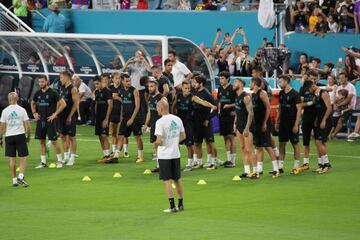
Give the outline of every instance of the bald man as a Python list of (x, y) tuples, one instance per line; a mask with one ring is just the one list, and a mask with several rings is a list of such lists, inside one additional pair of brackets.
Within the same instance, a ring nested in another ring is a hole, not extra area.
[[(12, 178), (12, 183), (14, 187), (21, 185), (24, 187), (28, 187), (29, 185), (25, 180), (25, 171), (28, 153), (28, 148), (27, 144), (30, 140), (30, 127), (29, 118), (25, 109), (17, 105), (18, 95), (14, 92), (10, 92), (8, 95), (9, 106), (4, 109), (1, 116), (0, 123), (0, 146), (3, 147), (3, 132), (6, 127), (5, 138), (5, 155), (10, 158), (10, 174)], [(17, 155), (20, 159), (20, 169), (18, 177), (16, 177), (16, 161)]]
[[(184, 210), (183, 201), (183, 187), (181, 179), (179, 142), (181, 142), (186, 139), (184, 127), (180, 118), (169, 113), (169, 105), (166, 98), (162, 98), (157, 104), (158, 115), (162, 117), (156, 121), (155, 132), (156, 140), (154, 143), (154, 148), (157, 149), (157, 154), (158, 158), (160, 179), (164, 181), (165, 187), (170, 205), (170, 208), (164, 210), (165, 213), (173, 213)], [(175, 182), (178, 198), (178, 207), (175, 206), (174, 195), (172, 187), (171, 180)]]

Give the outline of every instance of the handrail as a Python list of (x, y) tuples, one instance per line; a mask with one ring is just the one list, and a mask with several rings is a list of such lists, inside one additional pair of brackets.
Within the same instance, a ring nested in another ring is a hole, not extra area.
[(34, 9), (36, 10), (31, 10), (31, 12), (35, 13), (40, 16), (43, 20), (46, 20), (46, 16), (40, 12), (41, 11)]
[(32, 29), (19, 18), (6, 7), (2, 4), (0, 2), (0, 8), (6, 12), (8, 17), (7, 19), (11, 21), (16, 25), (20, 24), (20, 26), (26, 30), (26, 31), (34, 33), (35, 31)]

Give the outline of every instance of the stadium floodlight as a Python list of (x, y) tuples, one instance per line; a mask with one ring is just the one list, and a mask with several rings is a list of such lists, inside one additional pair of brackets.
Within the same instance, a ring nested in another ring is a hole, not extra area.
[[(163, 65), (163, 62), (167, 57), (169, 50), (175, 50), (180, 61), (184, 63), (193, 72), (200, 72), (206, 76), (211, 83), (211, 87), (214, 88), (214, 73), (210, 63), (200, 48), (190, 40), (181, 37), (146, 35), (116, 35), (94, 34), (73, 34), (18, 32), (0, 32), (0, 71), (1, 75), (8, 74), (20, 79), (24, 76), (30, 76), (35, 79), (37, 75), (43, 74), (52, 79), (58, 78), (59, 73), (66, 69), (70, 69), (85, 80), (102, 73), (120, 72), (127, 60), (133, 56), (137, 50), (142, 51), (145, 57), (150, 64)], [(115, 59), (119, 60), (118, 65), (114, 66), (113, 61)]]

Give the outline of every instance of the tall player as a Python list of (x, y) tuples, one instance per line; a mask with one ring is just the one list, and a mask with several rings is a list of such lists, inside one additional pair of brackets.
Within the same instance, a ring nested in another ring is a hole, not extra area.
[(227, 71), (219, 72), (220, 86), (218, 89), (219, 107), (220, 136), (221, 134), (224, 139), (227, 157), (227, 161), (224, 163), (224, 167), (228, 168), (235, 167), (236, 155), (236, 148), (234, 136), (234, 130), (233, 125), (234, 127), (235, 111), (235, 97), (236, 93), (233, 88), (233, 86), (229, 83), (230, 77), (230, 73)]
[[(75, 162), (75, 157), (77, 148), (76, 135), (76, 118), (75, 114), (77, 111), (79, 104), (79, 96), (77, 88), (72, 85), (71, 80), (71, 73), (67, 71), (63, 71), (65, 72), (60, 73), (60, 80), (62, 85), (60, 89), (61, 98), (62, 97), (66, 103), (66, 107), (59, 115), (58, 121), (59, 127), (58, 127), (63, 146), (64, 156), (64, 160), (67, 166), (72, 166)], [(69, 157), (69, 150), (71, 144), (71, 153)], [(61, 167), (60, 163), (58, 167)]]
[(31, 105), (31, 109), (36, 122), (35, 139), (39, 139), (40, 143), (40, 157), (41, 163), (35, 168), (42, 168), (47, 167), (45, 154), (46, 150), (46, 135), (51, 142), (54, 147), (57, 158), (57, 167), (62, 167), (63, 165), (62, 156), (60, 148), (57, 142), (58, 137), (57, 132), (56, 119), (66, 106), (65, 102), (55, 90), (49, 88), (48, 83), (48, 78), (44, 75), (38, 76), (38, 84), (40, 89), (36, 92), (32, 100)]

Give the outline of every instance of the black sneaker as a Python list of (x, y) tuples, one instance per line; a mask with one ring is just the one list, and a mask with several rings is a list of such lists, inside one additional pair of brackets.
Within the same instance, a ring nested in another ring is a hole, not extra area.
[(158, 173), (159, 172), (159, 168), (157, 167), (153, 169), (150, 171), (153, 173)]
[(242, 173), (242, 174), (238, 176), (241, 178), (248, 178), (249, 176), (249, 174), (247, 173)]
[(260, 174), (258, 173), (253, 173), (250, 177), (250, 179), (255, 179), (253, 180), (260, 179)]
[(231, 168), (235, 167), (235, 164), (234, 163), (230, 161), (226, 161), (223, 166), (226, 168)]
[(183, 206), (178, 206), (178, 211), (184, 211), (184, 206), (182, 205)]
[(105, 160), (105, 164), (114, 164), (119, 163), (119, 162), (118, 158), (115, 157), (110, 159), (106, 161)]
[(280, 174), (279, 171), (273, 171), (269, 173), (272, 175), (272, 178), (276, 178), (279, 177)]
[(324, 165), (320, 164), (318, 164), (318, 168), (312, 171), (318, 173), (322, 172), (322, 171), (324, 167)]
[(284, 169), (283, 168), (279, 168), (279, 173), (282, 174), (284, 173)]
[(27, 187), (29, 187), (29, 184), (25, 181), (24, 177), (23, 179), (18, 179), (20, 178), (17, 179), (18, 185), (21, 185), (26, 188)]

